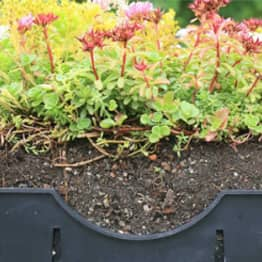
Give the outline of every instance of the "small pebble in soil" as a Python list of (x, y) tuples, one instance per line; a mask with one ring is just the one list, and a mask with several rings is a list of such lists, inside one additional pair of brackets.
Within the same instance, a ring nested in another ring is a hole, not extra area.
[(236, 172), (235, 172), (232, 174), (236, 177), (238, 177), (240, 175)]

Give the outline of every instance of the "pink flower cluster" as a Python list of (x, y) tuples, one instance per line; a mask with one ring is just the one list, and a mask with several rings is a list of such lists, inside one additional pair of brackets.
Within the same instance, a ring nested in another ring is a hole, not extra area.
[(57, 16), (52, 13), (45, 14), (41, 13), (43, 14), (39, 14), (35, 17), (34, 22), (37, 25), (44, 26), (42, 27), (46, 26), (54, 21), (58, 19), (58, 16)]
[(18, 28), (17, 28), (19, 32), (23, 34), (24, 33), (29, 30), (30, 30), (33, 25), (35, 17), (31, 14), (28, 15), (23, 17), (18, 21)]
[(125, 0), (92, 0), (92, 3), (98, 4), (103, 10), (110, 10), (113, 6), (113, 8), (117, 8), (124, 9), (125, 6), (127, 5)]
[(231, 19), (230, 20), (223, 28), (224, 31), (228, 33), (231, 37), (238, 39), (242, 44), (244, 48), (247, 53), (257, 53), (261, 52), (262, 47), (262, 43), (261, 39), (260, 39), (254, 35), (254, 32), (260, 27), (262, 27), (262, 21), (261, 19), (257, 19), (251, 18), (253, 19), (244, 20), (243, 22), (239, 23), (236, 22)]
[(82, 43), (83, 51), (87, 51), (89, 52), (93, 50), (96, 47), (102, 48), (104, 45), (104, 41), (106, 38), (110, 38), (114, 41), (125, 42), (125, 43), (129, 41), (130, 39), (134, 37), (136, 31), (142, 28), (140, 24), (134, 23), (129, 23), (127, 22), (123, 24), (116, 27), (111, 31), (107, 31), (109, 32), (91, 30), (85, 33), (82, 37), (78, 37), (77, 39)]
[(190, 3), (189, 8), (195, 13), (196, 17), (202, 18), (211, 13), (216, 13), (220, 8), (226, 6), (228, 3), (229, 5), (230, 0), (196, 0), (191, 4)]
[(102, 32), (91, 30), (90, 31), (85, 33), (84, 36), (78, 38), (78, 40), (82, 43), (83, 47), (83, 51), (85, 51), (89, 52), (93, 50), (94, 50), (95, 47), (100, 47), (101, 49), (104, 45), (103, 43), (105, 36), (106, 35)]
[(255, 31), (260, 27), (262, 27), (262, 19), (252, 18), (251, 19), (245, 20), (244, 19), (243, 23), (250, 31)]
[(247, 53), (261, 53), (262, 49), (262, 41), (257, 37), (253, 36), (249, 34), (242, 34), (241, 36), (241, 40), (242, 44), (245, 49)]
[(132, 2), (127, 8), (125, 13), (127, 17), (131, 20), (138, 21), (142, 22), (140, 21), (146, 20), (154, 22), (156, 24), (158, 24), (159, 23), (161, 19), (163, 14), (159, 8), (158, 9), (154, 9), (153, 4), (150, 2)]
[(211, 25), (212, 30), (215, 34), (219, 34), (220, 31), (225, 30), (224, 28), (232, 26), (233, 20), (230, 18), (228, 18), (226, 19), (222, 17), (215, 13), (212, 14), (212, 15), (208, 17), (209, 21)]
[(111, 1), (107, 0), (93, 0), (92, 2), (96, 4), (100, 5), (101, 8), (105, 10), (108, 10), (110, 7)]
[(132, 38), (133, 38), (136, 32), (137, 31), (141, 29), (142, 27), (140, 24), (136, 23), (131, 23), (127, 22), (123, 24), (118, 26), (111, 32), (110, 37), (111, 37), (113, 41), (126, 42), (127, 42)]
[(29, 30), (31, 29), (34, 24), (43, 26), (44, 27), (51, 23), (57, 19), (58, 19), (58, 16), (57, 16), (52, 13), (48, 13), (46, 14), (39, 14), (35, 17), (31, 14), (28, 15), (23, 17), (19, 20), (18, 21), (18, 26), (17, 28), (20, 33), (23, 34)]
[(132, 20), (141, 20), (148, 19), (154, 9), (153, 4), (149, 2), (134, 2), (130, 4), (126, 10), (125, 13), (128, 18)]

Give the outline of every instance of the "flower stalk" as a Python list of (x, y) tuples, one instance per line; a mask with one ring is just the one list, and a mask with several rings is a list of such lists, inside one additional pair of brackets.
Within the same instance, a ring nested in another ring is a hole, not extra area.
[(137, 23), (133, 23), (127, 22), (125, 23), (120, 25), (115, 28), (110, 34), (111, 39), (114, 41), (122, 43), (123, 47), (123, 51), (121, 69), (121, 74), (120, 72), (121, 77), (124, 77), (125, 73), (126, 64), (127, 60), (127, 49), (128, 43), (135, 35), (136, 31), (141, 29), (143, 27), (139, 24)]
[(141, 63), (136, 62), (134, 66), (135, 66), (135, 67), (138, 71), (142, 72), (142, 75), (148, 89), (149, 87), (150, 89), (150, 85), (149, 80), (145, 73), (145, 72), (148, 68), (148, 65), (143, 61), (139, 62)]
[(157, 49), (160, 50), (161, 50), (160, 36), (159, 33), (159, 24), (161, 20), (163, 15), (162, 11), (158, 8), (154, 10), (150, 16), (149, 20), (153, 22), (155, 26), (156, 37), (157, 41), (156, 39)]
[(55, 71), (55, 66), (54, 62), (53, 53), (50, 45), (48, 33), (47, 26), (44, 26), (43, 29), (44, 38), (45, 40), (48, 54), (50, 66), (51, 73), (54, 73)]
[[(232, 68), (236, 67), (237, 65), (241, 63), (242, 59), (238, 59), (240, 60), (235, 61), (233, 65), (232, 64)], [(230, 72), (226, 72), (228, 73), (224, 76), (227, 77), (230, 75)]]
[(34, 20), (34, 16), (31, 14), (28, 15), (23, 17), (17, 21), (17, 29), (19, 33), (21, 38), (20, 41), (20, 45), (23, 50), (27, 49), (26, 48), (26, 35), (25, 37), (26, 32), (30, 30), (32, 28)]
[(149, 80), (144, 71), (143, 74), (143, 75), (147, 88), (150, 88), (150, 85)]
[(107, 35), (103, 32), (91, 30), (87, 32), (81, 37), (77, 38), (82, 44), (82, 50), (85, 52), (89, 52), (92, 70), (96, 80), (98, 80), (100, 79), (96, 69), (95, 62), (95, 58), (94, 51), (96, 47), (102, 48), (104, 45), (104, 39), (106, 36)]
[(217, 83), (219, 73), (218, 72), (220, 65), (220, 43), (218, 35), (216, 33), (216, 65), (215, 72), (210, 84), (209, 88), (209, 92), (211, 93), (213, 92), (215, 88), (215, 84)]
[(251, 86), (248, 90), (246, 94), (247, 98), (249, 96), (257, 85), (260, 80), (262, 80), (262, 75), (258, 74), (256, 78)]
[(127, 41), (126, 41), (124, 42), (123, 43), (123, 53), (122, 58), (121, 73), (121, 77), (124, 77), (125, 73), (125, 69), (127, 60)]
[(157, 48), (160, 52), (161, 48), (161, 45), (159, 37), (159, 28), (158, 24), (155, 24), (156, 38), (157, 38), (156, 42), (157, 46)]
[(92, 50), (94, 49), (90, 50), (90, 57), (92, 69), (96, 80), (99, 80), (99, 77), (96, 69), (95, 62), (94, 54), (94, 50)]
[(44, 39), (46, 44), (49, 60), (51, 73), (54, 73), (55, 71), (55, 67), (53, 54), (50, 43), (49, 39), (48, 30), (48, 25), (52, 23), (54, 21), (58, 19), (58, 16), (57, 16), (52, 13), (43, 14), (45, 13), (41, 14), (39, 14), (35, 17), (34, 22), (37, 25), (42, 27), (43, 31)]
[(190, 53), (187, 60), (186, 61), (184, 65), (184, 69), (183, 67), (184, 71), (185, 71), (191, 60), (193, 56), (194, 50), (195, 49), (197, 48), (200, 43), (200, 38), (201, 34), (198, 30), (196, 38), (194, 45), (194, 48), (193, 49)]

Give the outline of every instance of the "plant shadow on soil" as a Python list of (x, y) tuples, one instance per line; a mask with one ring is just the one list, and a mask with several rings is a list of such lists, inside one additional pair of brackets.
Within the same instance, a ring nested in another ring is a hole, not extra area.
[[(21, 150), (14, 153), (7, 153), (4, 149), (0, 149), (0, 179), (2, 187), (14, 187), (55, 188), (71, 206), (90, 221), (119, 233), (146, 234), (161, 232), (173, 229), (187, 222), (194, 216), (207, 207), (220, 191), (227, 189), (262, 189), (262, 143), (255, 140), (238, 146), (236, 153), (229, 145), (222, 143), (213, 143), (193, 142), (188, 151), (184, 152), (179, 159), (172, 149), (172, 143), (168, 141), (162, 142), (157, 149), (157, 159), (153, 161), (144, 156), (114, 160), (107, 158), (94, 162), (90, 165), (77, 168), (57, 168), (52, 166), (52, 154), (41, 156), (30, 155)], [(89, 158), (97, 157), (98, 153), (88, 142), (81, 140), (67, 145), (67, 162), (74, 162)]]

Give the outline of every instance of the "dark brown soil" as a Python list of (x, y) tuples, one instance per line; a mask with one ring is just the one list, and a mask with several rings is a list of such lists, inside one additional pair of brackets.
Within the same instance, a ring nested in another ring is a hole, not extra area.
[[(1, 159), (0, 164), (0, 177), (2, 187), (42, 187), (47, 188), (52, 187), (56, 188), (69, 204), (91, 221), (99, 225), (121, 233), (145, 234), (165, 231), (176, 227), (188, 221), (195, 215), (202, 211), (215, 197), (223, 189), (262, 189), (262, 144), (257, 141), (253, 141), (246, 144), (238, 146), (238, 152), (234, 151), (230, 146), (222, 143), (193, 143), (190, 148), (180, 159), (172, 150), (172, 143), (163, 142), (156, 153), (158, 157), (157, 160), (153, 161), (143, 156), (115, 161), (110, 159), (102, 159), (82, 168), (53, 168), (51, 162), (51, 154), (46, 156), (35, 156), (28, 154), (21, 150), (11, 154), (6, 154), (2, 148), (0, 152)], [(67, 162), (73, 162), (95, 157), (99, 154), (87, 142), (81, 141), (70, 145), (67, 150)]]

